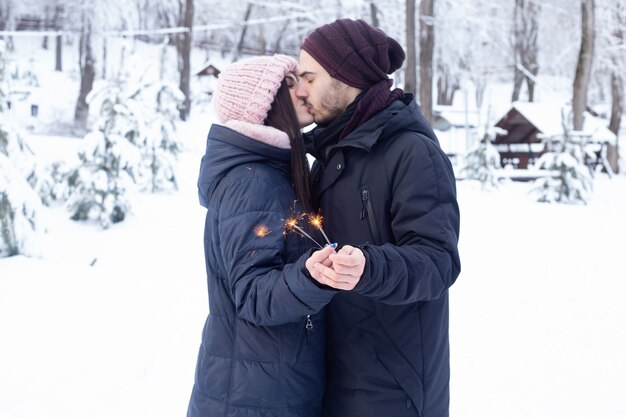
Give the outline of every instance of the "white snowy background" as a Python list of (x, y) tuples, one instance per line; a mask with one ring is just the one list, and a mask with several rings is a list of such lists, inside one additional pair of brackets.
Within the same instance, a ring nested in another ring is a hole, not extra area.
[[(189, 121), (179, 123), (177, 132), (185, 148), (179, 159), (179, 192), (158, 194), (136, 193), (132, 216), (104, 231), (96, 222), (74, 222), (62, 207), (44, 208), (45, 233), (34, 242), (38, 256), (0, 258), (0, 417), (89, 417), (133, 416), (168, 417), (185, 415), (192, 384), (202, 325), (208, 311), (202, 242), (204, 211), (197, 202), (196, 178), (212, 116), (207, 105), (194, 105)], [(593, 196), (587, 205), (543, 204), (530, 197), (531, 182), (504, 182), (497, 191), (486, 192), (474, 181), (458, 181), (458, 196), (462, 217), (460, 243), (463, 271), (450, 292), (451, 382), (451, 417), (617, 417), (626, 416), (626, 241), (626, 176), (610, 178), (600, 174), (595, 178)], [(73, 158), (81, 138), (46, 134), (46, 130), (62, 131), (57, 124), (70, 123), (79, 85), (74, 72), (54, 73), (52, 52), (39, 49), (39, 40), (16, 38), (15, 58), (23, 67), (30, 66), (39, 78), (38, 101), (41, 111), (37, 121), (15, 108), (14, 118), (24, 129), (26, 140), (41, 161)], [(511, 85), (489, 86), (489, 101), (502, 114), (509, 108)], [(144, 68), (146, 62), (158, 60), (155, 48), (136, 43), (130, 67)], [(76, 56), (69, 56), (66, 62), (76, 62)]]

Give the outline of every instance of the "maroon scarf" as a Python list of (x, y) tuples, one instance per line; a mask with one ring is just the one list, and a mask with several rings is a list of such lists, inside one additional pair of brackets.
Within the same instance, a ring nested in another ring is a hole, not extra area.
[(390, 89), (394, 80), (388, 79), (379, 82), (368, 89), (360, 99), (352, 116), (340, 134), (339, 139), (340, 141), (371, 118), (372, 116), (388, 106), (393, 102), (401, 98), (404, 94), (403, 90), (398, 88), (391, 91)]

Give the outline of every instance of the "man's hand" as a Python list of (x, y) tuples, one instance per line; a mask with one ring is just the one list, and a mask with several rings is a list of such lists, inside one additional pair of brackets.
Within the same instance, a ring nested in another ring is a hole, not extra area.
[(341, 248), (338, 253), (329, 253), (328, 260), (332, 263), (324, 262), (314, 263), (315, 274), (311, 273), (311, 276), (319, 282), (336, 289), (345, 290), (352, 290), (359, 282), (364, 271), (366, 259), (363, 253), (360, 249), (347, 245)]

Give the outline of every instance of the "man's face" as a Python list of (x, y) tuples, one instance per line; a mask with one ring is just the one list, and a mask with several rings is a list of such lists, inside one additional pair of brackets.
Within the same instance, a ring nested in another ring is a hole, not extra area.
[(349, 92), (352, 88), (340, 81), (332, 78), (324, 68), (309, 54), (303, 49), (300, 54), (299, 70), (300, 74), (300, 79), (296, 89), (296, 96), (305, 102), (309, 112), (313, 117), (317, 124), (326, 124), (333, 120), (345, 111), (346, 107), (351, 103), (354, 98)]

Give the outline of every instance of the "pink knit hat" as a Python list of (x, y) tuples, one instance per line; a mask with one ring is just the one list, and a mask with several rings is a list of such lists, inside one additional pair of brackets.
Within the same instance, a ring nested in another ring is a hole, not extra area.
[(288, 73), (296, 71), (298, 61), (286, 55), (277, 54), (273, 56), (261, 56), (243, 59), (232, 64), (219, 74), (218, 82), (212, 98), (212, 105), (220, 123), (225, 123), (232, 120), (242, 121), (254, 124), (263, 124), (282, 81)]

